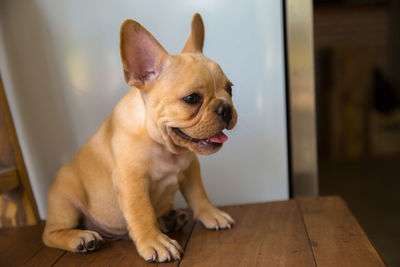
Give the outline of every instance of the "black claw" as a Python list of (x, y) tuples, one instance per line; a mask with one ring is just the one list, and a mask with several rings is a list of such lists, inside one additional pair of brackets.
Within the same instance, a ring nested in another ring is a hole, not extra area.
[(79, 251), (83, 251), (84, 250), (84, 246), (81, 244), (80, 244), (75, 248)]
[(158, 261), (161, 263), (164, 263), (169, 262), (172, 260), (167, 258), (162, 261)]
[(165, 221), (165, 226), (167, 230), (167, 232), (172, 232), (174, 229), (176, 225), (176, 221), (172, 220), (168, 220), (170, 221)]
[(86, 249), (93, 250), (95, 248), (95, 244), (94, 240), (92, 240), (88, 242), (86, 246), (88, 248)]
[(168, 217), (175, 217), (176, 215), (176, 210), (172, 210), (168, 213)]
[(187, 218), (187, 215), (184, 213), (183, 213), (178, 216), (179, 218), (179, 219), (183, 220)]

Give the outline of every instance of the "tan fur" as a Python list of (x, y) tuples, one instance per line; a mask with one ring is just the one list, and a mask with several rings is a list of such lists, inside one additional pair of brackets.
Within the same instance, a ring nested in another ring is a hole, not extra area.
[[(175, 127), (193, 138), (203, 139), (214, 135), (225, 128), (232, 129), (236, 123), (237, 117), (231, 98), (225, 89), (229, 81), (219, 66), (201, 54), (204, 36), (204, 30), (200, 15), (196, 14), (192, 21), (192, 31), (182, 54), (170, 56), (141, 25), (133, 21), (125, 21), (121, 28), (121, 54), (126, 80), (133, 87), (119, 102), (99, 129), (78, 151), (72, 161), (60, 169), (53, 185), (49, 191), (47, 221), (43, 236), (46, 245), (76, 252), (84, 252), (95, 249), (103, 240), (102, 231), (112, 236), (121, 237), (127, 234), (134, 241), (139, 253), (144, 259), (152, 261), (163, 261), (180, 258), (181, 248), (178, 243), (161, 233), (156, 219), (172, 210), (174, 194), (180, 189), (194, 214), (207, 228), (214, 229), (230, 228), (234, 221), (231, 217), (213, 206), (206, 195), (201, 180), (199, 161), (194, 153), (209, 154), (216, 152), (219, 148), (202, 147), (177, 135), (171, 128)], [(232, 107), (232, 119), (227, 126), (214, 111), (223, 103), (229, 103)], [(148, 43), (136, 49), (149, 49), (151, 55), (156, 55), (154, 60), (143, 57), (143, 64), (139, 65), (131, 59), (143, 55), (134, 50), (133, 45), (142, 40)], [(203, 97), (202, 106), (191, 106), (182, 102), (182, 98), (194, 92), (200, 93)], [(77, 229), (81, 218), (89, 220), (97, 229), (83, 230)]]

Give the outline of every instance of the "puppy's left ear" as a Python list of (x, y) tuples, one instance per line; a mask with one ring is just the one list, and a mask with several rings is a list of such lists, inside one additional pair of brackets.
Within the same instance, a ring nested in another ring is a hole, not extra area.
[(191, 33), (182, 51), (183, 53), (188, 52), (195, 53), (197, 52), (202, 53), (203, 46), (204, 42), (204, 25), (201, 17), (199, 13), (195, 13), (192, 19), (191, 28)]
[(120, 50), (125, 79), (129, 86), (134, 86), (140, 89), (144, 89), (147, 82), (150, 82), (157, 78), (161, 71), (163, 66), (169, 55), (168, 53), (150, 33), (141, 25), (137, 22), (132, 20), (127, 20), (121, 25), (120, 38)]

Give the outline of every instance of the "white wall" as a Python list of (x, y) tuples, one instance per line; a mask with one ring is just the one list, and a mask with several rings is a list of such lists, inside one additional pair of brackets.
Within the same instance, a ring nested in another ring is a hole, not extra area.
[[(191, 17), (197, 11), (203, 16), (206, 32), (204, 54), (218, 62), (235, 85), (233, 89), (234, 101), (239, 114), (238, 126), (229, 134), (230, 139), (219, 153), (208, 157), (201, 157), (204, 184), (211, 199), (218, 205), (284, 199), (288, 198), (287, 148), (286, 137), (282, 9), (281, 0), (242, 0), (238, 1), (222, 0), (189, 0), (149, 1), (117, 0), (112, 1), (100, 0), (87, 1), (69, 0), (2, 0), (0, 4), (0, 68), (41, 217), (45, 217), (46, 193), (58, 168), (72, 157), (74, 153), (94, 132), (109, 113), (117, 100), (129, 90), (123, 80), (119, 55), (119, 28), (123, 20), (130, 18), (137, 20), (151, 32), (170, 53), (179, 53), (189, 33)], [(183, 204), (182, 199), (177, 197), (178, 206)]]

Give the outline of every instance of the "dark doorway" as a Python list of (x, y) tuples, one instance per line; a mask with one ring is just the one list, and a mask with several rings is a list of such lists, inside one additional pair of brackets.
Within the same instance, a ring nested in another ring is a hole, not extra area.
[(400, 199), (397, 194), (400, 187), (400, 0), (378, 1), (344, 0), (340, 1), (316, 0), (314, 4), (314, 33), (318, 143), (319, 182), (321, 195), (339, 195), (344, 198), (375, 246), (389, 266), (400, 266)]

